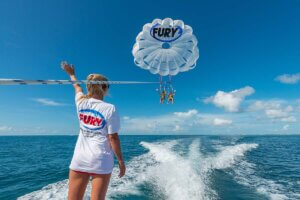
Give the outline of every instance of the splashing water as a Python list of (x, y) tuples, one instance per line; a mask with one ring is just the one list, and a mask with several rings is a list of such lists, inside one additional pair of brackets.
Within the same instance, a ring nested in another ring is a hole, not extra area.
[[(191, 142), (187, 149), (188, 153), (185, 154), (179, 150), (184, 149), (179, 139), (165, 142), (142, 142), (140, 144), (149, 151), (146, 153), (135, 157), (127, 163), (127, 173), (125, 177), (121, 179), (117, 178), (115, 173), (113, 173), (107, 196), (108, 199), (114, 199), (123, 195), (135, 195), (140, 196), (144, 194), (139, 187), (143, 186), (150, 186), (152, 191), (152, 196), (147, 198), (154, 199), (167, 199), (171, 200), (178, 199), (198, 200), (207, 199), (219, 199), (217, 192), (213, 189), (211, 181), (211, 173), (216, 169), (224, 169), (233, 167), (241, 161), (247, 151), (257, 148), (258, 144), (240, 144), (229, 146), (220, 147), (218, 154), (204, 156), (200, 151), (201, 143), (199, 138)], [(40, 190), (30, 193), (19, 198), (20, 199), (67, 199), (68, 180), (64, 180), (44, 187)], [(89, 183), (84, 199), (89, 199), (91, 188)]]

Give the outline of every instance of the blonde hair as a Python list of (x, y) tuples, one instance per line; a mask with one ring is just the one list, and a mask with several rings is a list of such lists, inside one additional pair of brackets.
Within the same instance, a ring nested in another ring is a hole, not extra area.
[[(97, 94), (101, 94), (99, 95), (105, 96), (108, 90), (109, 86), (108, 84), (88, 84), (86, 85), (87, 91), (87, 95), (84, 95), (83, 98), (90, 98), (94, 95)], [(91, 74), (87, 76), (87, 81), (108, 81), (108, 80), (104, 75), (98, 74)]]

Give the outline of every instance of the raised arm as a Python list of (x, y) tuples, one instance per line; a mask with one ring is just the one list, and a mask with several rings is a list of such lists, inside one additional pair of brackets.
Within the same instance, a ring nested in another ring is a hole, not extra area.
[[(77, 79), (75, 75), (75, 70), (73, 65), (71, 64), (66, 63), (68, 62), (62, 61), (61, 63), (61, 67), (70, 77), (71, 81), (77, 81)], [(82, 92), (83, 92), (82, 88), (81, 88), (80, 84), (76, 83), (74, 85), (73, 83), (74, 90), (75, 88), (75, 93)]]
[(125, 173), (126, 169), (122, 155), (120, 143), (120, 139), (119, 138), (118, 133), (113, 133), (115, 134), (109, 134), (108, 136), (112, 149), (114, 152), (119, 164), (119, 170), (120, 168), (119, 177), (121, 177), (125, 175)]

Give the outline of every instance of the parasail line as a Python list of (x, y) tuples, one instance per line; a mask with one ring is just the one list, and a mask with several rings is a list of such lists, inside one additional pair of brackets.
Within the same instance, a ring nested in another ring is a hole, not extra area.
[(156, 84), (160, 82), (151, 82), (131, 81), (98, 81), (92, 80), (94, 81), (80, 80), (76, 81), (66, 80), (34, 80), (14, 79), (0, 79), (0, 85), (59, 85), (76, 84), (74, 83), (81, 84), (110, 84), (108, 85), (115, 84)]

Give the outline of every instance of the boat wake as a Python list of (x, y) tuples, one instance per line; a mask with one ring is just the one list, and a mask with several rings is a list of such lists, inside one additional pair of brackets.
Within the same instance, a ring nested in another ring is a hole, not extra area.
[[(117, 173), (113, 173), (110, 185), (108, 190), (107, 199), (116, 199), (128, 196), (147, 197), (147, 199), (166, 199), (173, 200), (178, 199), (189, 200), (220, 199), (213, 185), (212, 179), (212, 175), (215, 170), (231, 169), (225, 171), (232, 174), (237, 182), (245, 186), (254, 187), (258, 192), (267, 196), (272, 199), (283, 199), (287, 198), (278, 184), (274, 183), (273, 186), (264, 187), (272, 183), (267, 180), (254, 176), (251, 170), (255, 170), (254, 166), (245, 160), (246, 153), (258, 147), (258, 144), (246, 144), (246, 143), (223, 146), (218, 144), (217, 149), (217, 153), (211, 154), (204, 154), (201, 145), (200, 139), (195, 139), (185, 147), (181, 140), (174, 140), (163, 142), (156, 142), (152, 143), (146, 142), (141, 142), (140, 145), (147, 149), (147, 153), (135, 157), (128, 162), (126, 176), (120, 179), (117, 177)], [(68, 180), (64, 180), (46, 186), (40, 190), (25, 195), (19, 198), (20, 200), (35, 199), (67, 199)], [(89, 199), (91, 188), (90, 183), (85, 194), (84, 199)], [(257, 184), (264, 182), (266, 184)], [(145, 195), (145, 187), (147, 191)], [(115, 172), (119, 169), (114, 169)]]

